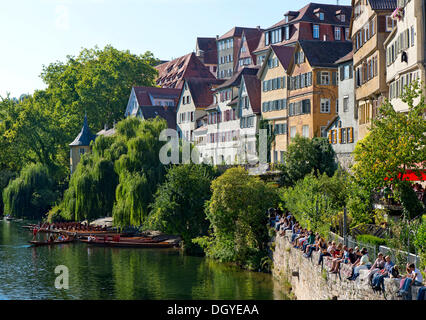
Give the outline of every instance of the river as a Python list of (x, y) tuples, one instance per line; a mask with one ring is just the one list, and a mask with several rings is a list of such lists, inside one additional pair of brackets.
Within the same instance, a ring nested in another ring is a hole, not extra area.
[[(278, 289), (271, 275), (267, 274), (244, 271), (236, 267), (199, 257), (186, 256), (176, 249), (134, 249), (94, 247), (81, 243), (66, 244), (49, 247), (30, 247), (28, 242), (32, 237), (31, 233), (22, 228), (24, 222), (10, 222), (0, 219), (0, 300), (38, 300), (51, 299), (68, 300), (72, 299), (85, 300), (108, 300), (112, 299), (127, 300), (208, 300), (212, 299), (247, 300), (280, 300), (285, 298)], [(67, 266), (69, 273), (69, 289), (55, 289), (55, 268), (59, 265)]]

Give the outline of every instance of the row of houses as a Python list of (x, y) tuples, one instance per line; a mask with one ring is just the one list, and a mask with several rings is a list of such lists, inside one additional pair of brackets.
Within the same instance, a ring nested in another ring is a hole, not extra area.
[(216, 164), (231, 164), (255, 161), (259, 157), (258, 138), (260, 128), (269, 128), (273, 135), (269, 157), (271, 163), (281, 163), (289, 145), (297, 134), (308, 138), (326, 137), (332, 145), (342, 166), (347, 168), (352, 162), (351, 154), (357, 141), (365, 137), (379, 105), (386, 99), (390, 99), (396, 110), (402, 112), (407, 111), (407, 107), (400, 99), (405, 86), (416, 80), (425, 81), (425, 0), (353, 0), (351, 6), (310, 3), (299, 10), (286, 12), (283, 19), (265, 30), (260, 27), (234, 27), (223, 35), (210, 38), (197, 38), (194, 52), (157, 66), (158, 75), (156, 88), (134, 87), (130, 96), (125, 115), (148, 119), (158, 116), (165, 118), (171, 128), (175, 128), (181, 138), (188, 140), (197, 147), (201, 160)]

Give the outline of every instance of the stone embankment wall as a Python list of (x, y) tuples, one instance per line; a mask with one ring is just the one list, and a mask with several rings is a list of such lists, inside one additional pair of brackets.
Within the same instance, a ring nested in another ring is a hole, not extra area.
[[(347, 280), (348, 275), (350, 275), (351, 269), (348, 265), (342, 265), (340, 275), (328, 272), (330, 266), (325, 259), (323, 266), (318, 265), (319, 253), (314, 251), (311, 258), (305, 258), (302, 251), (298, 249), (294, 249), (289, 241), (290, 236), (288, 233), (285, 237), (277, 236), (275, 240), (275, 246), (273, 256), (273, 275), (279, 281), (283, 288), (287, 288), (291, 285), (291, 291), (295, 298), (299, 300), (328, 300), (332, 299), (343, 300), (402, 300), (395, 294), (399, 288), (400, 279), (384, 278), (385, 294), (374, 292), (368, 283), (367, 276), (369, 270), (360, 270), (360, 276), (354, 281)], [(416, 299), (419, 287), (413, 287), (412, 292), (413, 299)]]

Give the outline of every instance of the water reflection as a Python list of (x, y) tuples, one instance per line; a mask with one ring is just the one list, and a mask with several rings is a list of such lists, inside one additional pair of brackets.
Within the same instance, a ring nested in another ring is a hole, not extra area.
[[(235, 267), (202, 258), (186, 256), (175, 250), (162, 250), (91, 247), (81, 243), (29, 248), (28, 242), (32, 237), (31, 233), (24, 230), (21, 223), (0, 221), (0, 299), (163, 299), (260, 299), (284, 299), (275, 289), (271, 275), (241, 271)], [(56, 275), (54, 271), (57, 265), (66, 265), (70, 273), (69, 290), (56, 290), (54, 286)]]

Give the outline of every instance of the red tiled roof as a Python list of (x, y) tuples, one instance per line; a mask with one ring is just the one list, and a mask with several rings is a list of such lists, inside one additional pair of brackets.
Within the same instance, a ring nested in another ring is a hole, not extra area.
[(250, 101), (250, 104), (254, 113), (256, 114), (260, 114), (261, 112), (261, 85), (260, 80), (256, 77), (258, 76), (254, 75), (244, 74), (243, 77), (244, 81)]
[(216, 38), (208, 38), (198, 37), (197, 40), (197, 45), (198, 49), (203, 51), (204, 53), (204, 63), (207, 64), (217, 64), (218, 60), (217, 47)]
[(287, 70), (292, 59), (295, 48), (296, 47), (290, 46), (280, 46), (272, 45), (271, 47), (274, 52), (285, 70)]
[(237, 27), (236, 27), (233, 28), (217, 39), (219, 40), (228, 39), (226, 38), (235, 37), (241, 37), (244, 30), (245, 31), (254, 30), (258, 30), (258, 28)]
[(144, 119), (153, 119), (157, 117), (157, 116), (166, 120), (168, 125), (169, 130), (170, 129), (176, 129), (176, 112), (174, 107), (154, 106), (141, 106), (142, 116), (143, 114)]
[(180, 94), (180, 89), (165, 88), (151, 87), (133, 87), (139, 106), (152, 106), (152, 102), (150, 96), (150, 95), (155, 98), (165, 98), (174, 99), (176, 105), (178, 101)]
[(184, 83), (184, 79), (189, 77), (210, 78), (214, 78), (214, 76), (206, 66), (196, 57), (195, 53), (191, 53), (184, 56), (178, 58), (166, 63), (161, 64), (155, 67), (158, 72), (157, 85), (158, 85), (164, 88), (172, 88), (181, 89)]
[(213, 102), (213, 96), (212, 87), (222, 84), (225, 80), (221, 80), (212, 78), (208, 79), (204, 78), (187, 78), (186, 82), (191, 93), (192, 99), (196, 108), (204, 108), (210, 106)]
[(241, 78), (242, 75), (247, 74), (256, 75), (259, 70), (260, 66), (249, 66), (251, 67), (246, 67), (241, 70), (233, 75), (230, 79), (226, 80), (222, 85), (218, 86), (215, 90), (225, 89), (226, 88), (238, 85), (240, 84)]
[(334, 63), (338, 64), (343, 63), (349, 61), (353, 59), (353, 56), (354, 52), (352, 51), (350, 52), (346, 55), (343, 57), (339, 59)]
[[(350, 23), (350, 18), (352, 14), (352, 7), (350, 6), (333, 5), (327, 4), (309, 3), (298, 11), (285, 13), (287, 14), (285, 15), (292, 14), (294, 18), (287, 23), (285, 19), (282, 20), (268, 28), (264, 31), (268, 31), (285, 25), (293, 25), (294, 29), (291, 33), (291, 37), (289, 40), (285, 40), (275, 45), (284, 45), (291, 44), (299, 40), (304, 40), (304, 34), (300, 32), (300, 24), (298, 27), (298, 23), (312, 23), (331, 24), (341, 26), (349, 27)], [(270, 46), (265, 46), (264, 36), (263, 36), (254, 52), (259, 52), (267, 49)], [(320, 21), (314, 13), (315, 9), (321, 9), (321, 12), (324, 12), (324, 20)], [(340, 11), (346, 15), (346, 19), (345, 22), (340, 21), (336, 16), (338, 11)]]

